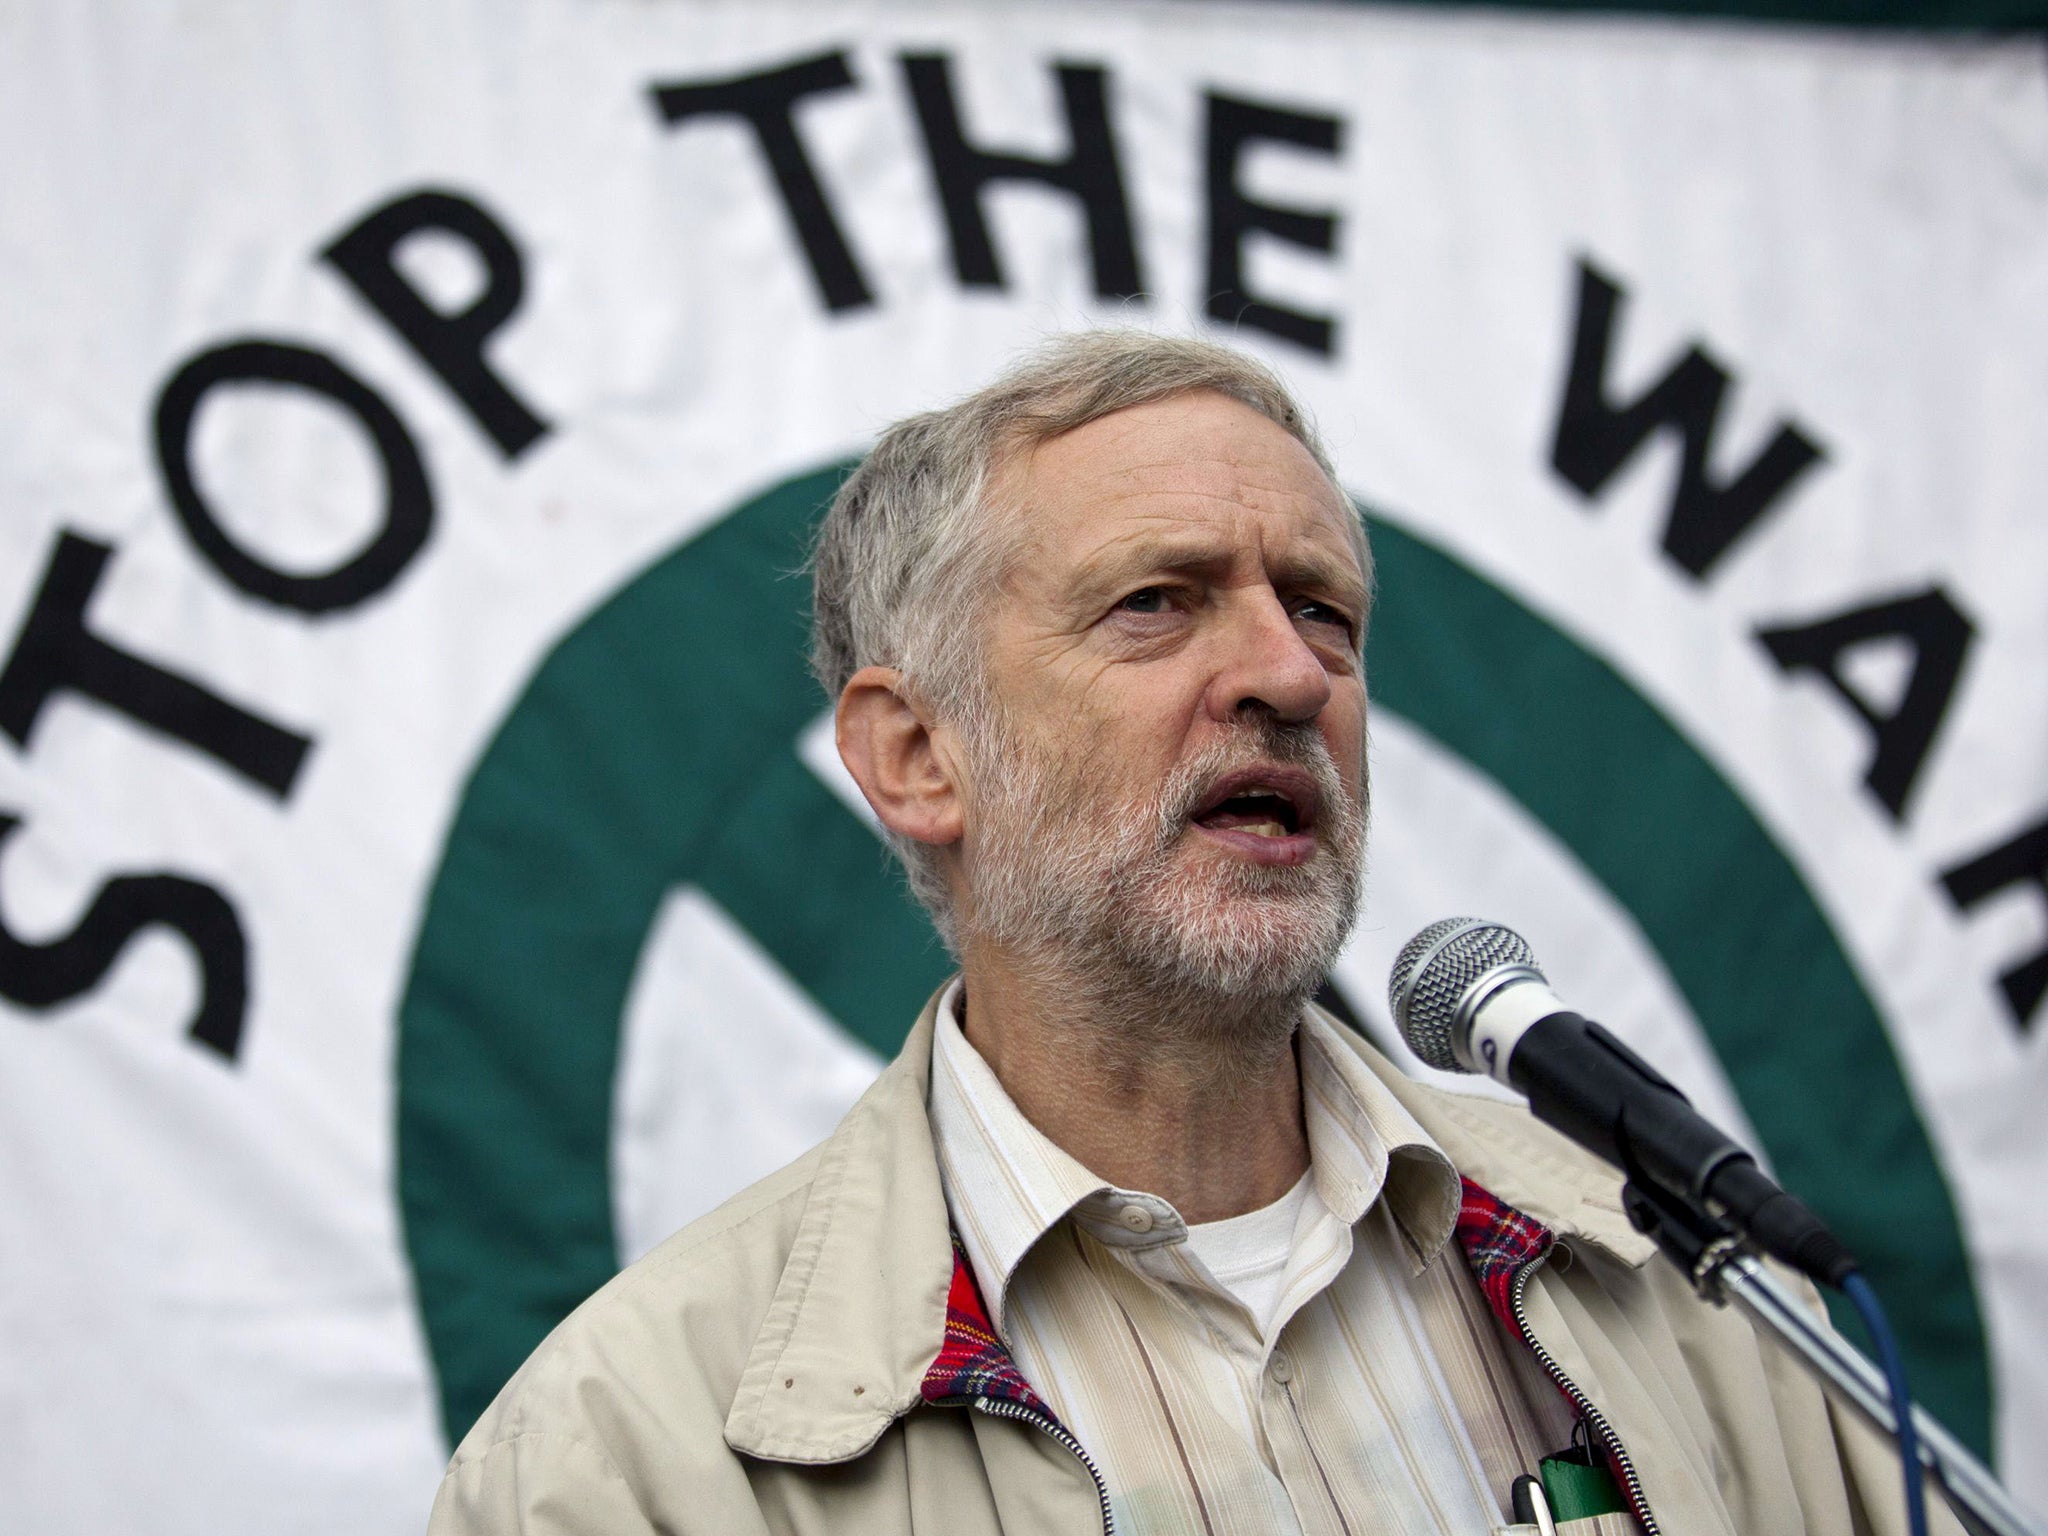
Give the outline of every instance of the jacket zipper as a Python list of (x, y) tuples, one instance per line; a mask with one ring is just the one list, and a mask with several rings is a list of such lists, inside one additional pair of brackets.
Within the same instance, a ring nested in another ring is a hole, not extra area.
[(1511, 1282), (1510, 1305), (1516, 1328), (1541, 1365), (1576, 1408), (1620, 1468), (1626, 1499), (1645, 1536), (1661, 1536), (1660, 1528), (1647, 1506), (1638, 1472), (1615, 1430), (1581, 1389), (1565, 1375), (1550, 1352), (1535, 1335), (1526, 1316), (1524, 1304), (1528, 1284), (1547, 1256), (1547, 1251), (1529, 1259), (1516, 1269)]
[(1099, 1468), (1076, 1437), (1048, 1415), (1009, 1401), (985, 1396), (978, 1396), (972, 1400), (974, 1408), (988, 1415), (1027, 1423), (1043, 1431), (1077, 1458), (1092, 1479), (1098, 1496), (1104, 1536), (1116, 1536), (1109, 1494)]

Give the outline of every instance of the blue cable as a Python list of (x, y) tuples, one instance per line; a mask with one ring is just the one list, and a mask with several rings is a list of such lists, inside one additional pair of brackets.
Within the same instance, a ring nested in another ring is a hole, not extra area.
[(1841, 1291), (1855, 1307), (1873, 1341), (1889, 1387), (1897, 1430), (1897, 1442), (1901, 1460), (1910, 1536), (1927, 1536), (1923, 1475), (1903, 1360), (1875, 1291), (1860, 1273), (1852, 1271), (1842, 1282)]

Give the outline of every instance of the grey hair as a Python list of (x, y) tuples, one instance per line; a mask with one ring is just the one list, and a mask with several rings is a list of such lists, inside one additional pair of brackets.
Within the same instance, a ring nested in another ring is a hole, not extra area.
[[(987, 709), (975, 597), (995, 589), (1018, 542), (1014, 518), (1003, 522), (989, 492), (991, 479), (1007, 457), (1118, 411), (1195, 391), (1213, 391), (1238, 400), (1282, 427), (1308, 450), (1348, 511), (1354, 548), (1370, 590), (1372, 565), (1366, 534), (1313, 425), (1273, 370), (1246, 355), (1212, 342), (1126, 329), (1065, 334), (1029, 353), (990, 385), (944, 409), (914, 415), (890, 427), (839, 489), (820, 526), (813, 550), (812, 670), (828, 696), (836, 701), (855, 672), (872, 664), (897, 669), (907, 693), (948, 720), (965, 724)], [(931, 914), (949, 947), (957, 950), (950, 896), (935, 848), (888, 833), (915, 895)]]

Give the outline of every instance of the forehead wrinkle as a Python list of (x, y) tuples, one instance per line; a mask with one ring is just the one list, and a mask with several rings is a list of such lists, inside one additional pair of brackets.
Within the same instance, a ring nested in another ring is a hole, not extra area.
[(1104, 467), (1084, 477), (1068, 472), (1068, 492), (1078, 499), (1093, 499), (1091, 492), (1126, 505), (1146, 503), (1162, 497), (1187, 505), (1221, 504), (1238, 511), (1284, 512), (1320, 502), (1329, 482), (1317, 470), (1312, 484), (1304, 485), (1294, 467), (1282, 464), (1249, 464), (1235, 458), (1164, 455), (1153, 461)]
[[(999, 584), (1014, 594), (1017, 580), (1056, 575), (1029, 552), (1065, 569), (1067, 581), (1093, 588), (1132, 566), (1187, 567), (1220, 562), (1224, 549), (1255, 545), (1262, 567), (1272, 563), (1265, 551), (1271, 542), (1305, 541), (1313, 547), (1285, 560), (1283, 583), (1299, 582), (1364, 603), (1368, 596), (1348, 501), (1300, 440), (1260, 416), (1275, 436), (1251, 444), (1190, 442), (1186, 433), (1161, 433), (1143, 406), (1074, 429), (1105, 440), (1078, 463), (1065, 452), (1074, 434), (1008, 443), (992, 465), (986, 492), (1003, 505), (1012, 537)], [(1216, 545), (1214, 553), (1194, 548), (1122, 550), (1154, 537), (1162, 544)]]
[(1257, 542), (1264, 544), (1268, 532), (1334, 538), (1341, 544), (1347, 543), (1341, 527), (1343, 507), (1285, 485), (1278, 496), (1254, 502), (1237, 493), (1172, 484), (1146, 489), (1116, 491), (1097, 499), (1082, 494), (1028, 501), (1041, 515), (1024, 519), (1031, 542), (1043, 545), (1062, 535), (1086, 537), (1099, 526), (1094, 516), (1068, 516), (1075, 503), (1084, 503), (1119, 522), (1137, 525), (1111, 535), (1093, 548), (1100, 549), (1147, 535), (1147, 525), (1163, 524), (1189, 530), (1192, 540), (1205, 536), (1240, 546), (1245, 528), (1258, 529)]
[[(1236, 439), (1220, 444), (1207, 437), (1191, 444), (1186, 437), (1163, 432), (1152, 417), (1153, 408), (1168, 403), (1166, 399), (1126, 408), (1051, 437), (1028, 438), (1003, 444), (991, 459), (990, 479), (1011, 483), (1038, 480), (1040, 460), (1049, 456), (1060, 463), (1054, 474), (1073, 483), (1091, 481), (1112, 487), (1161, 479), (1181, 480), (1193, 472), (1225, 489), (1197, 491), (1183, 485), (1167, 485), (1161, 489), (1232, 498), (1237, 487), (1252, 488), (1291, 497), (1302, 493), (1296, 477), (1305, 472), (1315, 485), (1341, 500), (1341, 494), (1308, 448), (1290, 432), (1251, 407), (1209, 390), (1196, 390), (1194, 396), (1208, 395), (1237, 408)], [(1104, 439), (1090, 454), (1099, 461), (1085, 470), (1071, 463), (1066, 449), (1079, 434)]]

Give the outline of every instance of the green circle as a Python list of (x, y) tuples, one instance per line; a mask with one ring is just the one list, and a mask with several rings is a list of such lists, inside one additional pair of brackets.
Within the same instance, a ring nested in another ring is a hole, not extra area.
[[(446, 1431), (457, 1440), (544, 1334), (618, 1267), (609, 1187), (612, 1091), (626, 993), (657, 910), (672, 888), (693, 884), (724, 908), (844, 1029), (890, 1056), (948, 961), (872, 834), (797, 758), (796, 739), (825, 706), (804, 668), (808, 587), (798, 576), (811, 525), (848, 466), (798, 477), (747, 503), (625, 584), (546, 657), (472, 772), (429, 895), (399, 1016), (397, 1127), (400, 1207)], [(1923, 1401), (1980, 1452), (1989, 1441), (1990, 1393), (1983, 1334), (1953, 1205), (1873, 1004), (1793, 866), (1705, 757), (1609, 666), (1445, 554), (1382, 520), (1373, 531), (1381, 592), (1370, 639), (1375, 706), (1402, 715), (1494, 779), (1566, 845), (1633, 915), (1699, 1019), (1780, 1173), (1835, 1225), (1885, 1293)]]
[[(1694, 1013), (1783, 1183), (1806, 1198), (1859, 1258), (1883, 1297), (1909, 1363), (1915, 1396), (1982, 1456), (1989, 1453), (1992, 1401), (1985, 1337), (1953, 1200), (1910, 1096), (1879, 1013), (1812, 894), (1786, 855), (1712, 763), (1609, 664), (1440, 550), (1381, 520), (1372, 532), (1381, 585), (1369, 642), (1373, 700), (1420, 727), (1501, 786), (1564, 844), (1635, 920)], [(1836, 1327), (1856, 1338), (1862, 1324), (1831, 1296)]]

